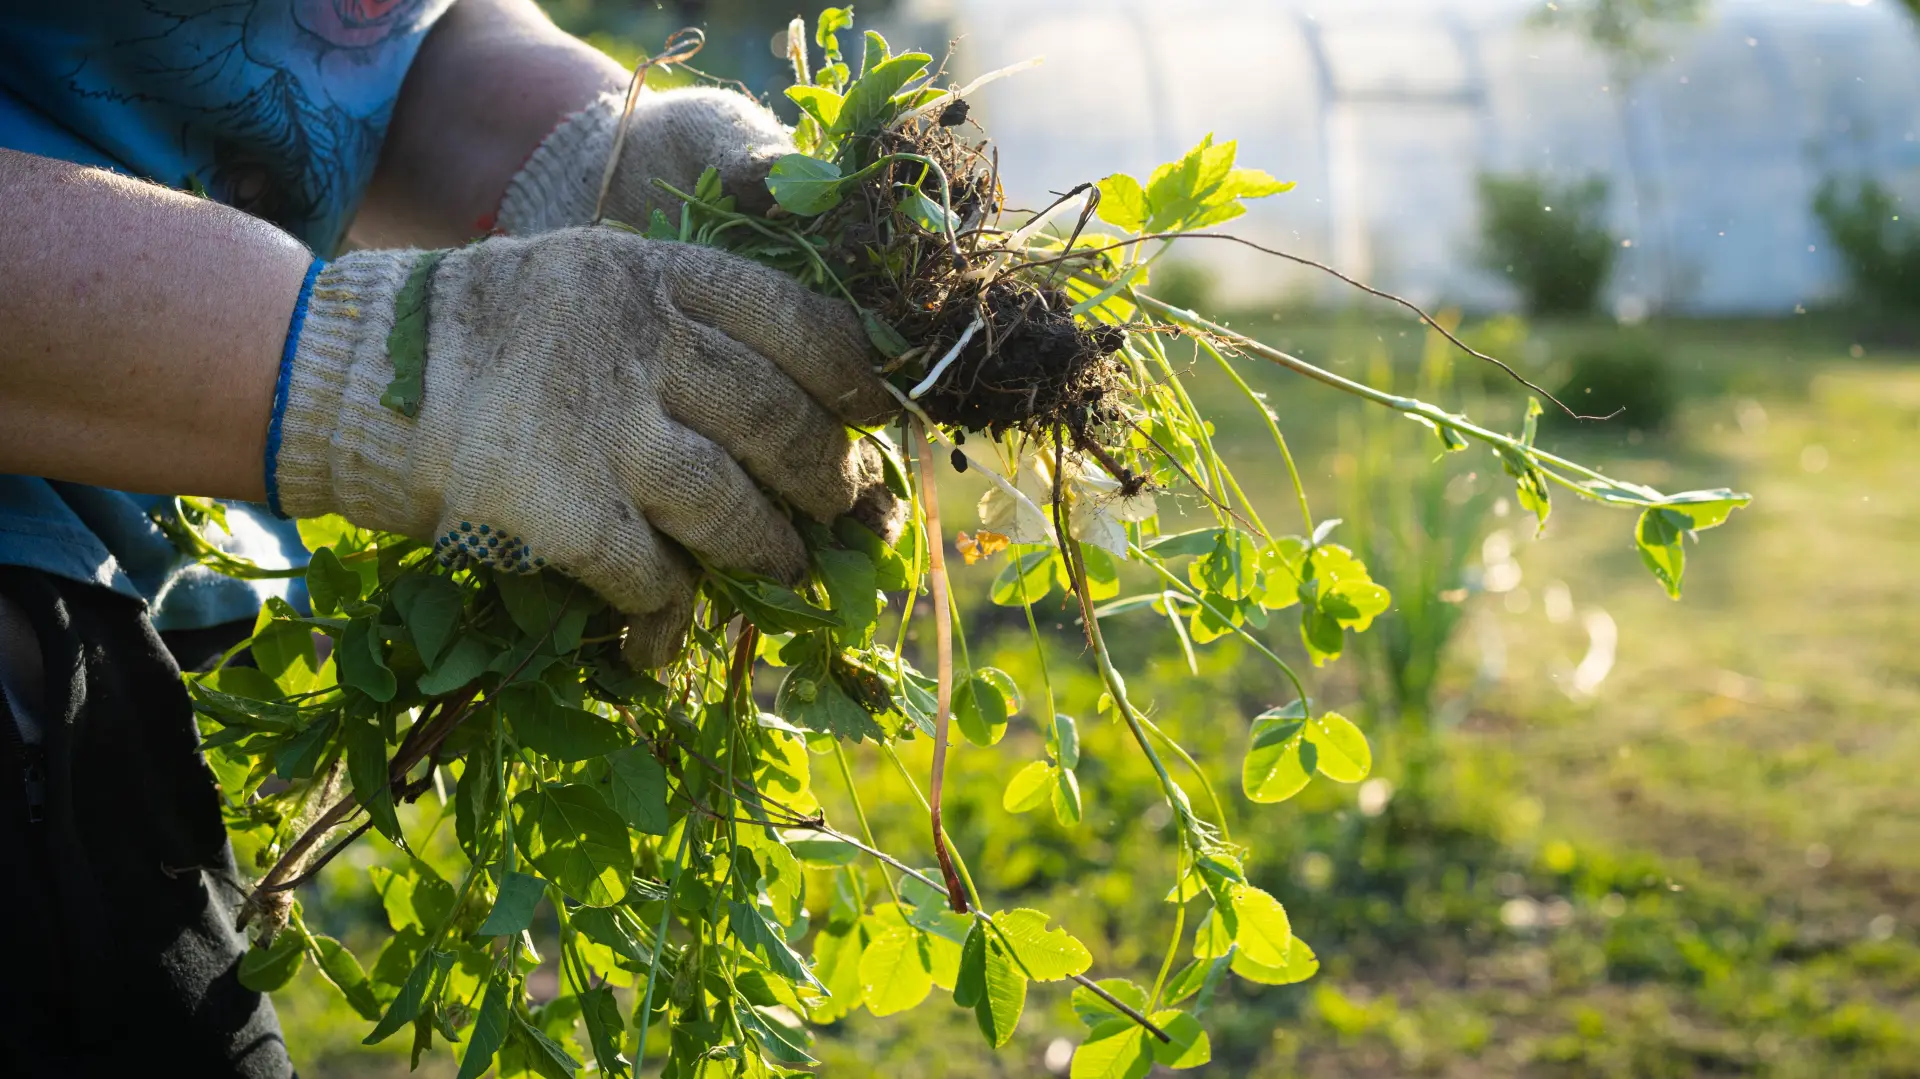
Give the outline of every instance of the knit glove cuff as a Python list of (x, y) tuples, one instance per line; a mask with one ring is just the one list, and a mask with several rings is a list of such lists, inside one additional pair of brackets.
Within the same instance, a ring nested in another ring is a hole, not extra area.
[(438, 485), (419, 486), (418, 422), (381, 402), (396, 374), (388, 352), (397, 298), (426, 251), (399, 250), (352, 252), (324, 267), (314, 284), (301, 333), (292, 355), (279, 421), (281, 436), (274, 462), (279, 509), (292, 517), (307, 517), (336, 512), (363, 526), (418, 536), (430, 533), (441, 508), (418, 497), (420, 490), (439, 490)]
[[(510, 182), (496, 218), (499, 229), (509, 235), (528, 235), (592, 222), (606, 163), (624, 101), (623, 94), (603, 94), (587, 106), (566, 118), (539, 146), (519, 173)], [(632, 223), (644, 227), (645, 221)]]

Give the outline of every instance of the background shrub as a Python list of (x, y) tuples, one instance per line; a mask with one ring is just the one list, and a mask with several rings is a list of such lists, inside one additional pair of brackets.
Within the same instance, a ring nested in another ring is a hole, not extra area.
[(1533, 315), (1578, 315), (1593, 312), (1609, 277), (1618, 249), (1618, 242), (1604, 223), (1609, 183), (1599, 175), (1561, 184), (1534, 173), (1508, 176), (1482, 174), (1478, 181), (1481, 221), (1481, 257), (1486, 268), (1509, 279), (1519, 292), (1526, 310)]
[(1898, 311), (1920, 311), (1920, 225), (1901, 220), (1899, 200), (1875, 179), (1863, 179), (1850, 184), (1830, 176), (1817, 191), (1812, 208), (1843, 263), (1855, 301)]
[[(1580, 414), (1603, 416), (1620, 412), (1604, 426), (1611, 430), (1634, 430), (1652, 433), (1664, 430), (1674, 415), (1678, 395), (1669, 357), (1647, 341), (1634, 337), (1624, 337), (1576, 353), (1565, 381), (1556, 389), (1556, 396)], [(1549, 407), (1544, 417), (1563, 429), (1601, 430), (1598, 421), (1580, 421)]]

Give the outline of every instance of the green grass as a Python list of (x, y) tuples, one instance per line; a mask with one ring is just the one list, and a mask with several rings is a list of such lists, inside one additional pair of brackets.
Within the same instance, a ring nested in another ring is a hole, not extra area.
[[(1216, 1061), (1204, 1075), (1920, 1076), (1920, 711), (1920, 364), (1856, 336), (1841, 319), (1784, 321), (1657, 324), (1637, 330), (1671, 357), (1680, 397), (1670, 433), (1634, 439), (1612, 432), (1545, 437), (1610, 473), (1672, 490), (1726, 484), (1752, 491), (1757, 501), (1690, 549), (1684, 601), (1670, 602), (1632, 550), (1630, 514), (1559, 499), (1543, 539), (1512, 510), (1481, 525), (1507, 531), (1523, 575), (1514, 592), (1471, 595), (1439, 682), (1437, 762), (1424, 789), (1400, 790), (1377, 816), (1360, 812), (1355, 789), (1318, 780), (1291, 803), (1254, 808), (1236, 792), (1248, 717), (1288, 698), (1275, 675), (1229, 639), (1201, 650), (1201, 678), (1188, 676), (1163, 622), (1141, 612), (1108, 632), (1136, 695), (1211, 771), (1240, 838), (1258, 837), (1254, 876), (1283, 900), (1325, 966), (1313, 981), (1274, 990), (1236, 984), (1208, 1015)], [(1042, 750), (1035, 725), (1023, 718), (994, 750), (957, 747), (949, 780), (949, 826), (987, 894), (1051, 910), (1095, 951), (1096, 972), (1151, 979), (1171, 921), (1157, 894), (1170, 874), (1165, 813), (1123, 731), (1093, 717), (1097, 689), (1069, 617), (1048, 605), (1042, 616), (1060, 708), (1081, 718), (1086, 822), (1067, 831), (1043, 811), (1009, 821), (998, 806), (1005, 779)], [(1042, 987), (1008, 1048), (988, 1053), (965, 1013), (936, 1006), (882, 1021), (858, 1014), (820, 1039), (823, 1076), (1044, 1076), (1051, 1044), (1080, 1033), (1062, 990)], [(1277, 369), (1249, 368), (1302, 458), (1317, 516), (1354, 518), (1352, 468), (1337, 432), (1357, 405)], [(1241, 318), (1235, 325), (1357, 378), (1379, 361), (1410, 369), (1423, 344), (1418, 327), (1349, 317)], [(403, 1055), (366, 1056), (355, 1044), (365, 1028), (304, 972), (278, 1000), (303, 1075), (400, 1074)], [(1269, 526), (1294, 531), (1298, 515), (1258, 418), (1210, 368), (1194, 366), (1195, 391)], [(1023, 619), (985, 603), (983, 566), (959, 574), (976, 660), (1004, 667), (1032, 692), (1039, 684)], [(1354, 654), (1314, 676), (1314, 693), (1367, 727), (1391, 780), (1414, 749), (1364, 708)], [(1575, 353), (1622, 331), (1604, 324), (1544, 326), (1515, 354), (1547, 386)], [(1618, 627), (1617, 662), (1592, 696), (1573, 696), (1569, 673), (1589, 644), (1581, 619), (1598, 608)], [(359, 918), (363, 956), (384, 929), (346, 858), (330, 877), (342, 934)], [(1511, 424), (1525, 395), (1462, 366), (1457, 406)], [(907, 803), (904, 783), (868, 746), (852, 754), (867, 805)], [(875, 820), (883, 846), (932, 858), (917, 814)], [(949, 528), (972, 526), (970, 485), (942, 482)], [(815, 783), (832, 815), (848, 819), (830, 763), (816, 757)], [(1437, 465), (1492, 480), (1496, 462), (1471, 452)], [(1305, 664), (1288, 618), (1264, 634), (1288, 658)], [(1574, 617), (1553, 621), (1549, 593), (1565, 592)], [(926, 745), (917, 743), (906, 763), (924, 776)]]

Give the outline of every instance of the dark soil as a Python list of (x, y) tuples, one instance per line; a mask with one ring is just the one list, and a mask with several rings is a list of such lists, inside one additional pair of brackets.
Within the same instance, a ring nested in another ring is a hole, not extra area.
[(944, 425), (1002, 433), (1010, 429), (1061, 424), (1082, 434), (1104, 419), (1103, 402), (1118, 378), (1113, 354), (1124, 341), (1120, 331), (1111, 327), (1081, 328), (1069, 310), (1070, 301), (1064, 292), (999, 281), (987, 290), (982, 307), (955, 309), (929, 353), (929, 363), (939, 359), (983, 307), (986, 324), (921, 402), (929, 417)]
[[(1015, 268), (984, 280), (974, 269), (995, 264), (1003, 234), (996, 229), (1002, 205), (996, 162), (985, 143), (961, 137), (960, 127), (974, 127), (958, 101), (937, 117), (881, 135), (849, 164), (907, 152), (938, 162), (947, 179), (945, 192), (925, 165), (901, 160), (879, 171), (821, 224), (830, 240), (822, 254), (850, 270), (848, 284), (858, 303), (897, 330), (920, 354), (892, 376), (902, 389), (918, 383), (978, 317), (985, 323), (920, 404), (935, 423), (960, 430), (1068, 432), (1077, 446), (1097, 442), (1114, 417), (1106, 398), (1120, 387), (1120, 366), (1113, 355), (1125, 341), (1118, 328), (1077, 324), (1067, 295), (1048, 281), (1049, 270)], [(960, 224), (956, 237), (920, 226), (896, 209), (915, 190), (936, 202), (945, 201)]]

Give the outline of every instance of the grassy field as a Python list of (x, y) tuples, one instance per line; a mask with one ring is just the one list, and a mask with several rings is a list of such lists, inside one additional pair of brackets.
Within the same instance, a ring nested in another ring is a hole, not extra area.
[[(1548, 326), (1505, 344), (1550, 386), (1580, 352), (1631, 338), (1659, 353), (1674, 378), (1675, 418), (1666, 433), (1550, 433), (1543, 438), (1614, 474), (1673, 490), (1725, 484), (1753, 492), (1756, 503), (1689, 550), (1686, 599), (1674, 604), (1637, 562), (1628, 514), (1559, 499), (1543, 538), (1496, 491), (1485, 456), (1457, 455), (1440, 466), (1471, 556), (1439, 589), (1455, 596), (1458, 619), (1422, 729), (1367, 689), (1382, 667), (1354, 655), (1316, 676), (1315, 693), (1364, 724), (1385, 758), (1372, 789), (1315, 784), (1286, 805), (1254, 808), (1236, 793), (1247, 717), (1286, 698), (1273, 676), (1230, 641), (1205, 648), (1195, 680), (1152, 615), (1113, 636), (1157, 717), (1211, 767), (1241, 837), (1263, 850), (1252, 871), (1283, 900), (1324, 964), (1317, 979), (1280, 990), (1236, 986), (1210, 1015), (1217, 1075), (1920, 1076), (1920, 725), (1920, 571), (1910, 538), (1920, 531), (1920, 368), (1878, 333), (1863, 340), (1841, 319), (1779, 321)], [(1038, 814), (1009, 823), (998, 804), (1004, 779), (1040, 749), (1025, 727), (994, 749), (956, 752), (948, 824), (990, 894), (1043, 901), (1093, 947), (1098, 971), (1151, 978), (1167, 928), (1165, 822), (1118, 731), (1083, 719), (1088, 820), (1071, 833)], [(1036, 991), (1014, 1042), (998, 1056), (984, 1051), (968, 1017), (938, 1005), (887, 1021), (857, 1015), (821, 1038), (824, 1076), (1023, 1076), (1065, 1072), (1064, 1049), (1079, 1029), (1062, 992)], [(1363, 426), (1340, 395), (1276, 370), (1250, 370), (1295, 443), (1319, 515), (1362, 520)], [(1424, 345), (1417, 327), (1345, 315), (1241, 319), (1239, 327), (1355, 377), (1410, 377)], [(404, 1056), (368, 1056), (354, 1044), (363, 1028), (304, 972), (279, 1001), (303, 1075), (340, 1076), (399, 1072)], [(1196, 367), (1195, 388), (1267, 522), (1292, 531), (1295, 511), (1259, 419), (1218, 375)], [(986, 606), (977, 570), (962, 590), (981, 653), (1032, 686), (1033, 662), (1022, 624)], [(1096, 693), (1063, 617), (1047, 636), (1062, 710), (1091, 717)], [(1512, 421), (1522, 397), (1461, 367), (1449, 404)], [(905, 803), (905, 787), (872, 753), (858, 753), (855, 773), (870, 803)], [(923, 847), (917, 819), (876, 820), (884, 846)], [(1266, 634), (1289, 659), (1301, 652), (1284, 617)], [(1606, 625), (1618, 636), (1610, 666), (1600, 670)], [(947, 512), (971, 527), (959, 487)]]

